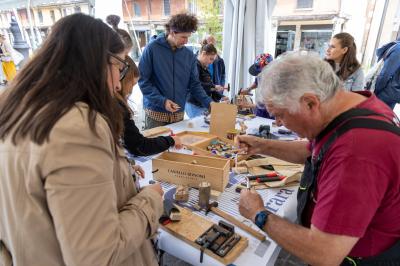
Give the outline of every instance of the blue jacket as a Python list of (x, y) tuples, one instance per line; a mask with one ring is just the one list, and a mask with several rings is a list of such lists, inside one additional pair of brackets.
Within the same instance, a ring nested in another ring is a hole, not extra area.
[(224, 60), (219, 56), (218, 55), (216, 59), (213, 63), (213, 71), (212, 76), (213, 82), (215, 85), (219, 85), (224, 86), (225, 84), (225, 67)]
[(196, 59), (195, 55), (186, 47), (179, 48), (173, 51), (166, 39), (165, 34), (160, 34), (157, 39), (149, 43), (144, 50), (139, 63), (140, 78), (138, 83), (143, 95), (143, 104), (145, 109), (149, 109), (155, 111), (167, 113), (168, 112), (165, 108), (165, 101), (168, 99), (176, 103), (181, 107), (180, 111), (184, 111), (184, 108), (187, 96), (190, 92), (204, 107), (208, 108), (211, 101), (203, 89), (199, 80)]
[[(398, 41), (396, 42), (392, 42), (385, 45), (378, 49), (376, 53), (378, 57), (378, 61), (385, 55), (385, 58), (383, 67), (377, 78), (374, 92), (379, 99), (386, 103), (389, 107), (394, 108), (395, 104), (400, 102), (400, 42)], [(394, 45), (397, 45), (390, 51), (388, 50)], [(386, 55), (385, 54), (386, 50), (390, 52)]]

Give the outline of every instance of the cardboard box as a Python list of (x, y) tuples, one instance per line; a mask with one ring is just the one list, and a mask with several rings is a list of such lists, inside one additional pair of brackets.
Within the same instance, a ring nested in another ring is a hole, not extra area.
[(216, 158), (205, 156), (192, 155), (170, 152), (164, 152), (152, 160), (153, 179), (163, 181), (179, 185), (186, 185), (192, 187), (198, 188), (198, 185), (205, 180), (211, 184), (211, 189), (222, 192), (228, 183), (229, 177), (229, 160), (226, 159)]

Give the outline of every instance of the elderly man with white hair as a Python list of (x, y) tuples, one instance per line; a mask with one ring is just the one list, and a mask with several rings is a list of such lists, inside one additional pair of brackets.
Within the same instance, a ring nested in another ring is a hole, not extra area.
[(277, 124), (285, 126), (308, 140), (290, 142), (262, 139), (251, 136), (238, 136), (237, 141), (239, 146), (249, 154), (265, 154), (296, 163), (306, 163), (298, 193), (298, 220), (300, 225), (294, 224), (278, 216), (268, 212), (260, 196), (253, 190), (242, 190), (238, 209), (243, 216), (250, 219), (283, 248), (311, 265), (400, 265), (400, 135), (399, 122), (391, 109), (369, 92), (349, 92), (344, 90), (341, 82), (327, 63), (315, 56), (293, 53), (284, 56), (268, 65), (261, 74), (260, 93), (269, 113), (275, 117)]

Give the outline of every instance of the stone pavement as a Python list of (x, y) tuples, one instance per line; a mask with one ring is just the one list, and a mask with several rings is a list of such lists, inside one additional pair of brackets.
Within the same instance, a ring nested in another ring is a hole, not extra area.
[[(299, 259), (293, 256), (286, 252), (286, 251), (282, 250), (279, 255), (275, 264), (275, 266), (303, 266), (308, 265), (304, 263)], [(169, 254), (164, 254), (163, 262), (163, 266), (191, 266), (191, 264), (189, 264)]]

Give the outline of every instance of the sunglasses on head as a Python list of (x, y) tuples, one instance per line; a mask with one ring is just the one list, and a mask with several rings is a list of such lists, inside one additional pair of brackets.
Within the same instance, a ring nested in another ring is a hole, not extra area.
[(130, 65), (123, 60), (123, 59), (118, 56), (115, 55), (111, 53), (109, 53), (109, 55), (118, 61), (123, 65), (122, 70), (121, 68), (119, 69), (120, 73), (119, 81), (122, 81), (125, 77), (127, 73), (130, 66)]

